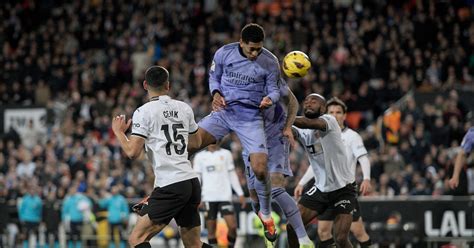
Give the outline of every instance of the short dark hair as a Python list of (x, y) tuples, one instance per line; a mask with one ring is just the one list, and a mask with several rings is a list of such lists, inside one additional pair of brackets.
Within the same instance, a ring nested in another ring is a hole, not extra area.
[(146, 71), (145, 76), (145, 80), (150, 87), (159, 89), (165, 86), (169, 79), (169, 73), (167, 69), (161, 66), (150, 66)]
[(246, 43), (251, 42), (257, 43), (262, 42), (265, 38), (265, 33), (263, 27), (255, 23), (251, 23), (246, 25), (245, 25), (241, 31), (241, 37), (242, 41)]
[(347, 107), (345, 103), (340, 99), (337, 97), (332, 97), (327, 103), (327, 108), (332, 105), (336, 106), (340, 106), (342, 109), (344, 114), (345, 113), (347, 112)]

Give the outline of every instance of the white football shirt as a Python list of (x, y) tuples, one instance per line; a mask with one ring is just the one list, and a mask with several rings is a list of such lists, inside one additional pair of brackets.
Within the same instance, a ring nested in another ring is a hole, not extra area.
[(225, 201), (232, 201), (232, 190), (231, 185), (230, 172), (235, 169), (232, 155), (230, 151), (225, 149), (220, 149), (212, 152), (207, 150), (202, 151), (195, 155), (193, 162), (194, 171), (201, 173), (202, 189), (202, 201), (210, 202)]
[(309, 161), (314, 173), (316, 181), (316, 187), (323, 192), (329, 192), (337, 190), (355, 181), (355, 178), (347, 162), (345, 145), (342, 143), (341, 130), (336, 119), (331, 115), (325, 114), (318, 118), (325, 120), (327, 124), (326, 131), (315, 130), (311, 129), (301, 129), (296, 127), (292, 127), (297, 131), (296, 137), (306, 149)]
[(189, 134), (198, 131), (198, 126), (194, 119), (194, 115), (190, 106), (183, 102), (172, 99), (168, 96), (165, 95), (152, 98), (149, 102), (141, 106), (134, 112), (132, 120), (132, 135), (140, 136), (145, 139), (145, 150), (148, 158), (151, 162), (154, 170), (155, 178), (154, 187), (163, 187), (168, 185), (197, 177), (197, 173), (192, 168), (188, 156), (187, 147)]
[(348, 165), (350, 166), (353, 177), (355, 178), (356, 168), (357, 163), (358, 159), (359, 158), (364, 155), (368, 154), (368, 153), (363, 143), (363, 141), (361, 137), (358, 133), (351, 129), (347, 127), (345, 127), (342, 131), (342, 139), (346, 149), (346, 154)]

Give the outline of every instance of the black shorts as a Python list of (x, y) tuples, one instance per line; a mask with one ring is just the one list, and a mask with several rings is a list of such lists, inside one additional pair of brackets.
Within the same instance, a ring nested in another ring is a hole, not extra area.
[(356, 202), (356, 184), (349, 184), (344, 187), (340, 189), (334, 191), (328, 192), (322, 192), (314, 186), (302, 195), (299, 203), (305, 207), (316, 211), (318, 215), (322, 214), (328, 209), (332, 209), (334, 215), (343, 214), (351, 214), (355, 208)]
[(21, 231), (22, 229), (23, 234), (28, 235), (31, 233), (33, 233), (38, 234), (39, 228), (39, 222), (30, 222), (24, 221), (26, 222), (22, 222)]
[(227, 202), (222, 201), (218, 202), (207, 202), (205, 203), (206, 209), (206, 219), (211, 220), (216, 220), (218, 212), (220, 212), (222, 216), (234, 214), (234, 208), (232, 202)]
[[(319, 221), (320, 220), (327, 221), (332, 221), (335, 219), (334, 208), (328, 208), (328, 209), (317, 217)], [(361, 217), (361, 213), (360, 206), (358, 199), (356, 197), (355, 201), (355, 205), (354, 208), (352, 212), (353, 220), (353, 222), (357, 222)]]
[(201, 200), (201, 188), (199, 180), (196, 178), (185, 180), (186, 181), (179, 182), (163, 187), (158, 187), (154, 189), (148, 200), (144, 205), (139, 214), (141, 216), (148, 214), (149, 218), (156, 224), (167, 224), (174, 218), (180, 227), (186, 227), (190, 228), (200, 226), (200, 217), (198, 211), (198, 207)]

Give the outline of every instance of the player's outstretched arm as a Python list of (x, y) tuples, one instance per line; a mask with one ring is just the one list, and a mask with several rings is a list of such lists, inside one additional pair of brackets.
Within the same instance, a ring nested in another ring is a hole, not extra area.
[(115, 135), (119, 141), (123, 150), (127, 156), (131, 159), (135, 159), (139, 157), (142, 152), (144, 146), (145, 140), (144, 138), (139, 136), (133, 135), (129, 138), (124, 132), (129, 128), (131, 123), (131, 118), (127, 122), (124, 114), (113, 118), (112, 123), (112, 128)]
[(327, 123), (324, 119), (320, 118), (316, 118), (312, 119), (305, 117), (301, 116), (297, 116), (295, 119), (294, 123), (293, 125), (299, 128), (306, 129), (313, 129), (320, 130), (324, 131), (327, 130)]
[(302, 195), (304, 186), (305, 185), (313, 178), (314, 178), (314, 173), (311, 167), (308, 167), (305, 173), (298, 183), (297, 186), (294, 191), (294, 196), (295, 198), (299, 198)]
[(285, 98), (285, 103), (287, 104), (288, 110), (287, 119), (285, 123), (283, 131), (283, 135), (288, 138), (289, 142), (292, 147), (295, 147), (295, 141), (292, 130), (292, 125), (294, 122), (299, 106), (298, 100), (297, 99), (291, 90), (288, 87), (288, 94)]
[(203, 148), (202, 145), (202, 132), (198, 129), (199, 130), (189, 135), (188, 142), (188, 146), (187, 150), (188, 150), (190, 156), (195, 154), (198, 151)]
[(366, 154), (364, 155), (363, 155), (358, 158), (358, 161), (361, 167), (363, 176), (363, 180), (360, 186), (360, 191), (362, 195), (366, 195), (371, 191), (370, 176), (370, 161), (367, 154)]
[(465, 164), (466, 154), (463, 149), (460, 149), (456, 157), (453, 174), (450, 180), (449, 181), (449, 186), (453, 189), (457, 188), (459, 184), (459, 176), (463, 165)]

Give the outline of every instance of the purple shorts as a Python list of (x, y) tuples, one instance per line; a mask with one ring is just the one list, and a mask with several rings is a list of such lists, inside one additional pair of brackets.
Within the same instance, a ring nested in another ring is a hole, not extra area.
[[(268, 150), (269, 157), (268, 158), (268, 173), (280, 173), (286, 176), (293, 176), (289, 161), (289, 157), (290, 147), (288, 139), (282, 135), (284, 122), (281, 122), (267, 125), (266, 129)], [(250, 165), (250, 161), (248, 153), (243, 152), (242, 156), (245, 164), (246, 174), (248, 189), (255, 189), (254, 184), (255, 179), (255, 175)]]
[(251, 108), (239, 105), (231, 105), (233, 106), (228, 106), (222, 110), (217, 112), (212, 112), (198, 123), (199, 127), (204, 129), (214, 137), (218, 141), (228, 134), (232, 131), (237, 135), (242, 145), (242, 148), (250, 154), (255, 153), (263, 153), (267, 154), (267, 147), (266, 138), (264, 130), (264, 124), (262, 115), (259, 109)]

